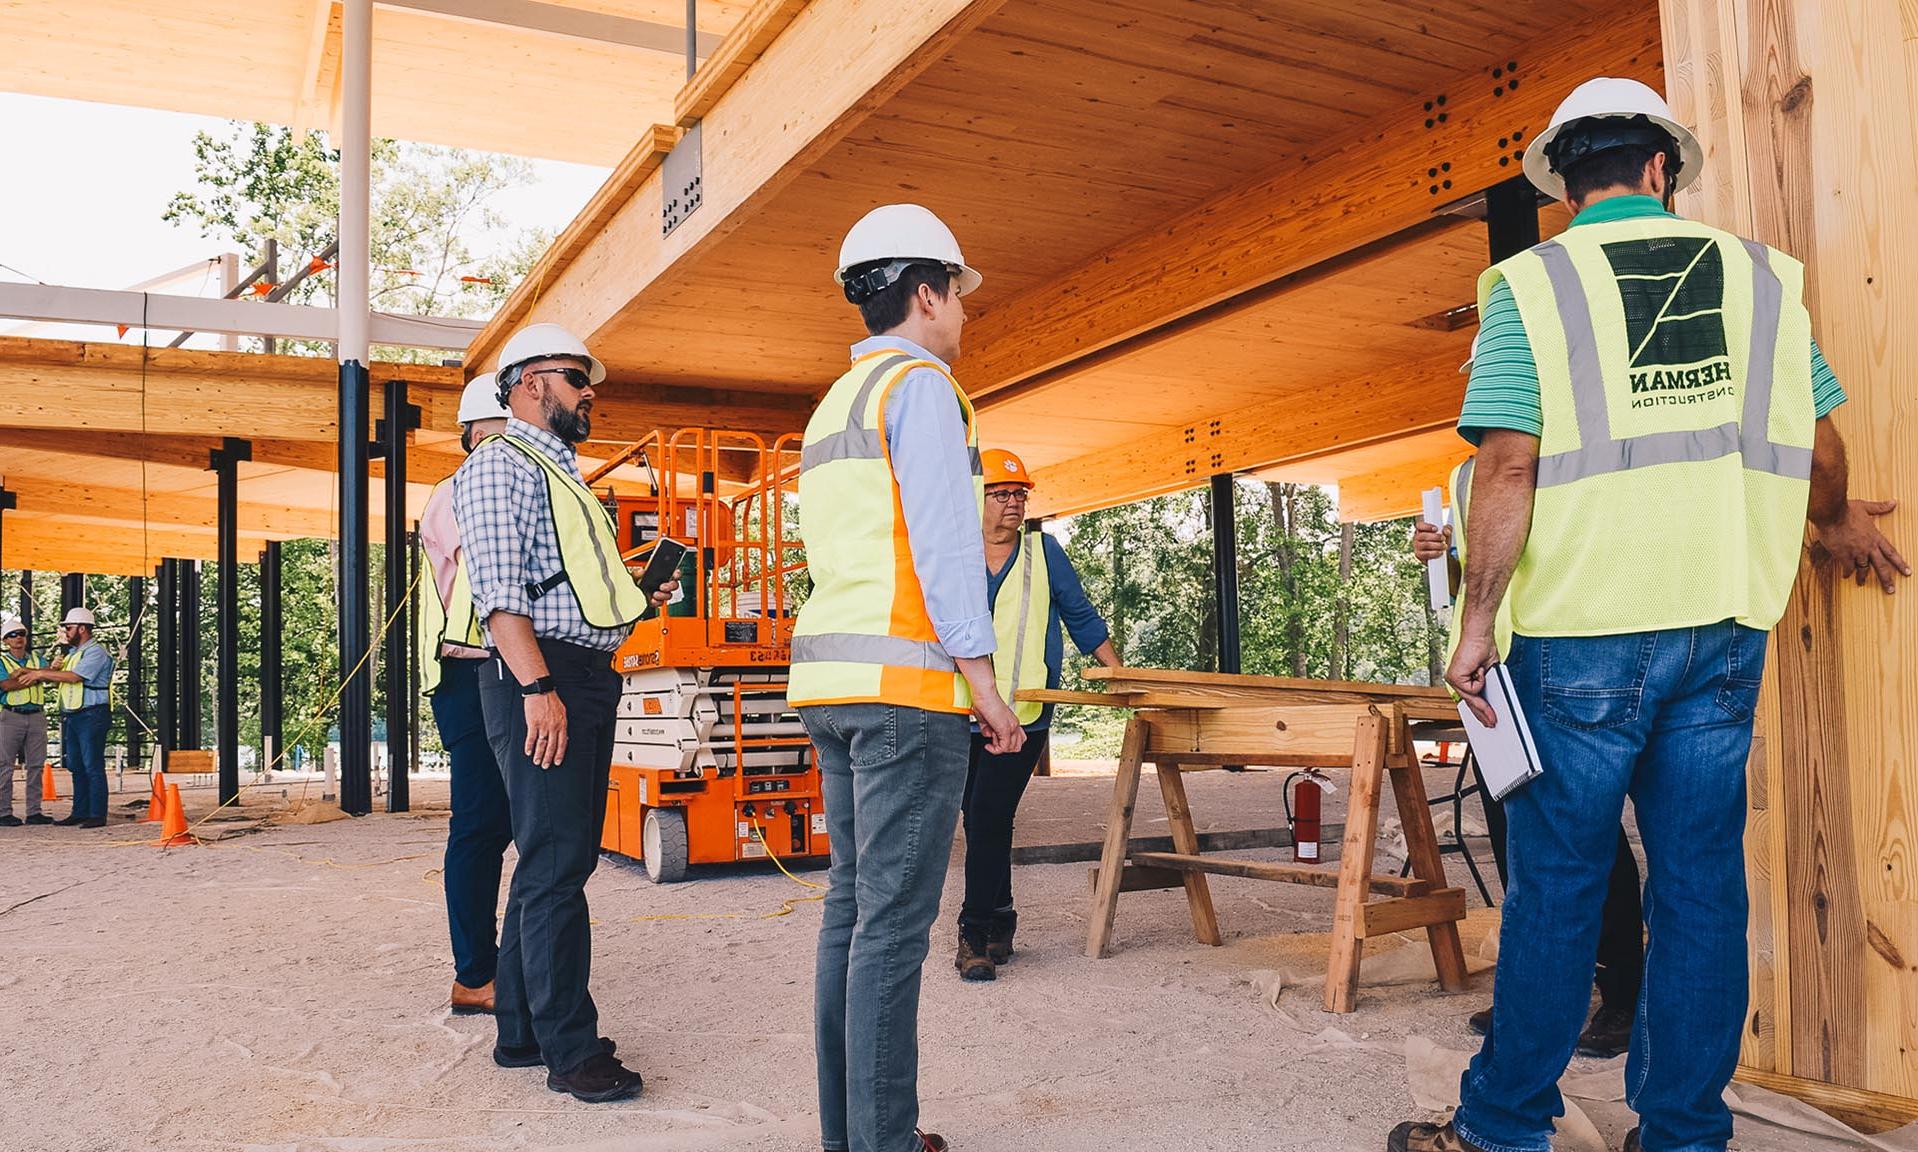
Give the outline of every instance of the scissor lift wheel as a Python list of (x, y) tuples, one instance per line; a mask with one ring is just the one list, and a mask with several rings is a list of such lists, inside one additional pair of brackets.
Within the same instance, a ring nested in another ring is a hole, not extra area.
[(685, 812), (680, 807), (648, 808), (644, 821), (642, 833), (643, 860), (649, 876), (655, 883), (675, 883), (685, 879), (689, 857), (689, 843)]

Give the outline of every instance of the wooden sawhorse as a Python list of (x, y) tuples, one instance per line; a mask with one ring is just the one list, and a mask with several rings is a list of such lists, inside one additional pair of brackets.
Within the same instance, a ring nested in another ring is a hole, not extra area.
[[(1337, 888), (1324, 999), (1328, 1012), (1354, 1011), (1364, 939), (1424, 927), (1440, 983), (1451, 992), (1466, 988), (1467, 975), (1456, 922), (1464, 917), (1464, 889), (1448, 886), (1406, 715), (1430, 710), (1444, 690), (1119, 668), (1091, 678), (1111, 680), (1110, 693), (1020, 693), (1020, 697), (1136, 708), (1126, 730), (1089, 917), (1088, 957), (1107, 956), (1121, 892), (1183, 886), (1197, 940), (1215, 946), (1222, 942), (1207, 882), (1208, 873)], [(1302, 864), (1240, 860), (1201, 854), (1182, 774), (1228, 764), (1352, 769), (1348, 809), (1338, 870)], [(1131, 852), (1129, 839), (1142, 766), (1154, 764), (1176, 851)], [(1413, 875), (1403, 878), (1372, 874), (1380, 796), (1389, 776), (1406, 837)]]

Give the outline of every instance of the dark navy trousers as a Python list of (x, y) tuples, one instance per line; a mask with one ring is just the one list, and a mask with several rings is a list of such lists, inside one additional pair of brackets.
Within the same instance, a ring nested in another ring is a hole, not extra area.
[(498, 951), (498, 909), (503, 853), (513, 838), (505, 784), (485, 730), (478, 685), (479, 670), (487, 660), (441, 659), (441, 681), (431, 700), (435, 721), (451, 763), (451, 819), (442, 873), (457, 982), (474, 989), (495, 980)]

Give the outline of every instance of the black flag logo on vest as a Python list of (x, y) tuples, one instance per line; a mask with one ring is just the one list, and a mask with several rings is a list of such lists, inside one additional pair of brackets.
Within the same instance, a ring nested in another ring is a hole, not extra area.
[(1615, 277), (1625, 316), (1632, 408), (1695, 403), (1730, 395), (1732, 375), (1724, 319), (1724, 263), (1718, 243), (1704, 237), (1666, 236), (1604, 244), (1603, 249)]

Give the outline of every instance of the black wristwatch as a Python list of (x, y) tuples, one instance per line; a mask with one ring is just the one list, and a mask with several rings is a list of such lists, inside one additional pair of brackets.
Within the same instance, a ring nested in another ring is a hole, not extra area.
[(552, 677), (550, 675), (540, 677), (530, 684), (523, 684), (519, 685), (520, 694), (524, 697), (531, 697), (554, 692), (555, 688)]

